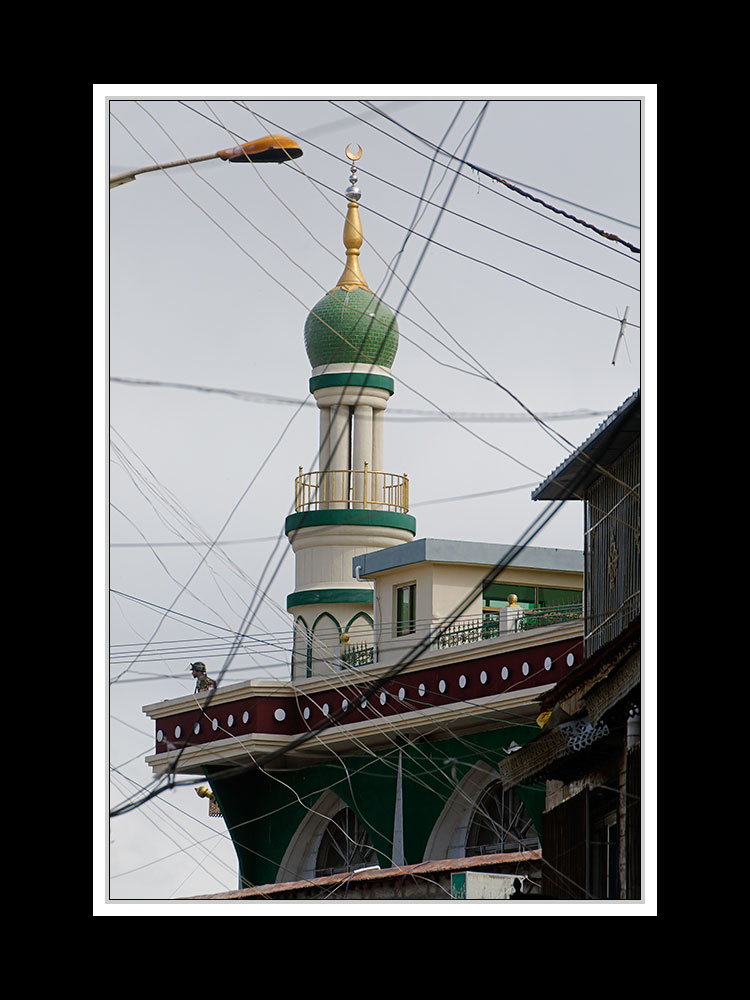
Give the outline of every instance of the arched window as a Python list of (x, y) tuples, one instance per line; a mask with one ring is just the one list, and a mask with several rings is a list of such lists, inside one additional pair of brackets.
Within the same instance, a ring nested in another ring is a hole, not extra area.
[(346, 625), (344, 631), (350, 634), (355, 633), (356, 641), (360, 641), (360, 631), (363, 637), (367, 637), (371, 635), (373, 624), (373, 618), (365, 612), (358, 612)]
[(486, 789), (477, 803), (470, 821), (466, 841), (466, 855), (493, 853), (505, 853), (537, 849), (540, 845), (539, 838), (530, 815), (517, 793), (514, 789), (503, 790), (502, 782), (498, 781), (493, 783)]
[(315, 676), (332, 672), (332, 662), (338, 655), (341, 632), (341, 626), (335, 617), (328, 612), (323, 612), (315, 619), (310, 630), (310, 638), (311, 642), (307, 676)]
[(344, 807), (331, 818), (324, 831), (317, 854), (315, 869), (316, 877), (353, 870), (379, 864), (378, 859), (365, 828), (354, 812), (349, 807)]
[(298, 616), (295, 621), (294, 627), (292, 661), (292, 677), (310, 676), (312, 671), (312, 640), (305, 620), (302, 616)]

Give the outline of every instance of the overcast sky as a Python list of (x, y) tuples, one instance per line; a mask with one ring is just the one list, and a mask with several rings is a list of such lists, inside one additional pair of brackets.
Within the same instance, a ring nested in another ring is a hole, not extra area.
[[(653, 311), (647, 252), (655, 249), (651, 174), (656, 109), (654, 85), (585, 87), (408, 94), (377, 85), (360, 95), (306, 97), (256, 91), (144, 89), (144, 85), (97, 85), (94, 94), (96, 249), (103, 259), (94, 280), (102, 305), (95, 318), (97, 360), (96, 403), (101, 403), (103, 442), (95, 440), (95, 463), (102, 461), (101, 536), (110, 542), (103, 566), (107, 627), (96, 655), (109, 643), (111, 685), (103, 684), (105, 722), (101, 735), (111, 768), (102, 811), (146, 789), (153, 777), (143, 758), (153, 749), (153, 726), (141, 707), (193, 691), (187, 664), (199, 658), (217, 675), (238, 628), (259, 640), (233, 662), (224, 683), (265, 675), (288, 677), (290, 625), (285, 596), (294, 589), (294, 560), (283, 533), (298, 468), (317, 469), (318, 418), (308, 390), (310, 370), (302, 336), (306, 315), (341, 275), (348, 143), (362, 146), (358, 167), (364, 241), (359, 264), (368, 283), (397, 313), (401, 337), (393, 367), (396, 389), (386, 414), (385, 470), (408, 475), (417, 536), (512, 544), (541, 511), (530, 492), (643, 383), (649, 413), (646, 327), (640, 288)], [(237, 888), (237, 863), (226, 829), (191, 788), (181, 788), (111, 822), (102, 858), (110, 880), (100, 891), (118, 900), (164, 900)], [(287, 165), (236, 165), (217, 160), (145, 175), (108, 192), (103, 175), (213, 152), (269, 133), (292, 136), (305, 154)], [(582, 550), (582, 504), (568, 503), (532, 544)], [(568, 218), (434, 151), (435, 144), (576, 218)], [(558, 435), (545, 432), (523, 408), (541, 416)], [(267, 595), (248, 619), (259, 582)], [(100, 812), (94, 817), (97, 846), (103, 841)]]

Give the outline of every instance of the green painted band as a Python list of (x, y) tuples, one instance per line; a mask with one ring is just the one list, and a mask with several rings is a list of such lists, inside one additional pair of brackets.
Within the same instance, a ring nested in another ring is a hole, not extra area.
[(390, 511), (359, 509), (336, 509), (326, 510), (304, 511), (288, 515), (285, 521), (285, 534), (302, 528), (341, 525), (352, 525), (375, 528), (382, 527), (404, 530), (414, 535), (416, 534), (416, 520), (413, 515)]
[(373, 604), (373, 590), (348, 589), (330, 588), (328, 589), (300, 591), (287, 596), (287, 610), (297, 606), (320, 604)]
[(341, 372), (310, 377), (309, 390), (314, 393), (316, 389), (339, 386), (371, 387), (385, 389), (392, 395), (394, 391), (394, 380), (387, 376), (357, 372)]

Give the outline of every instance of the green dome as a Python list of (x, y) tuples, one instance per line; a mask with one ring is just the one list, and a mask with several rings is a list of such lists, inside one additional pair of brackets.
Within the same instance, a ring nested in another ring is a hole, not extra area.
[(368, 289), (356, 288), (347, 291), (342, 288), (336, 288), (319, 301), (309, 315), (305, 324), (305, 346), (312, 368), (335, 363), (350, 363), (375, 364), (390, 368), (395, 357), (399, 338), (397, 322), (391, 310)]

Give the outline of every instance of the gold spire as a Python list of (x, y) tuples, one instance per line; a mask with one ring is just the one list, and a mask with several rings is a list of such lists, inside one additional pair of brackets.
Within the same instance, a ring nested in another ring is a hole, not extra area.
[(357, 288), (362, 288), (369, 291), (369, 287), (360, 269), (358, 258), (363, 241), (359, 211), (357, 202), (361, 196), (361, 191), (356, 187), (357, 171), (355, 163), (362, 155), (362, 148), (357, 145), (357, 153), (351, 152), (351, 144), (346, 147), (345, 155), (352, 163), (350, 174), (350, 186), (345, 193), (348, 198), (348, 203), (343, 235), (343, 240), (346, 251), (346, 266), (335, 288), (340, 288), (347, 291)]

